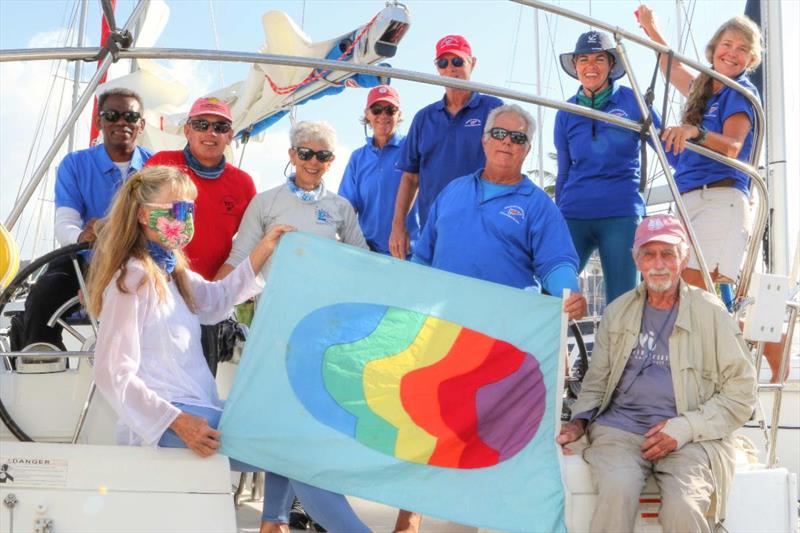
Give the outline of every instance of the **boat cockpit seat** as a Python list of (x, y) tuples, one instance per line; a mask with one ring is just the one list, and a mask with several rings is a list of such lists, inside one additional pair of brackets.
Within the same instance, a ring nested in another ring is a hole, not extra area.
[[(726, 519), (723, 524), (726, 532), (773, 531), (796, 531), (797, 518), (795, 514), (793, 527), (791, 513), (781, 512), (786, 509), (796, 509), (797, 493), (796, 477), (784, 468), (767, 468), (749, 462), (745, 454), (737, 453), (737, 462), (735, 478), (728, 498)], [(569, 494), (565, 511), (567, 526), (571, 532), (587, 532), (595, 509), (597, 497), (589, 465), (583, 459), (581, 454), (587, 443), (583, 439), (570, 446), (576, 454), (563, 456), (565, 488)], [(639, 511), (634, 528), (635, 532), (657, 533), (662, 531), (658, 516), (661, 501), (660, 492), (652, 475), (647, 481), (639, 500)], [(762, 512), (769, 509), (777, 510), (773, 513)]]

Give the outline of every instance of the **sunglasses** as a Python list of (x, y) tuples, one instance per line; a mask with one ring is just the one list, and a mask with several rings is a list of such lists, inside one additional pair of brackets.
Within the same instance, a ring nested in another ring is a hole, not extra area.
[(175, 201), (177, 202), (163, 204), (159, 203), (146, 203), (145, 206), (163, 212), (161, 213), (156, 213), (163, 216), (169, 216), (175, 220), (184, 221), (188, 218), (188, 216), (193, 214), (195, 210), (195, 203), (191, 201)]
[(506, 137), (510, 135), (511, 142), (513, 143), (522, 145), (528, 143), (528, 138), (526, 134), (521, 132), (511, 131), (498, 127), (494, 127), (489, 130), (490, 136), (494, 139), (500, 141), (504, 140)]
[(213, 122), (203, 119), (196, 119), (188, 121), (194, 131), (201, 132), (207, 131), (209, 127), (212, 127), (214, 132), (221, 134), (224, 134), (230, 132), (232, 128), (232, 123), (225, 121)]
[(450, 63), (455, 67), (458, 68), (462, 67), (465, 63), (465, 59), (458, 57), (454, 57), (450, 59), (446, 58), (439, 58), (435, 60), (435, 64), (439, 69), (443, 69), (447, 68)]
[(101, 117), (110, 123), (114, 123), (118, 121), (121, 116), (125, 121), (125, 122), (133, 124), (139, 121), (141, 117), (141, 113), (134, 111), (126, 111), (122, 112), (115, 110), (106, 110), (98, 112), (100, 117)]
[(333, 158), (333, 152), (329, 150), (323, 150), (315, 151), (309, 148), (305, 147), (293, 147), (292, 149), (295, 151), (299, 159), (303, 161), (309, 161), (312, 157), (316, 157), (319, 162), (323, 163), (327, 162)]
[(389, 116), (394, 116), (398, 109), (398, 108), (392, 105), (388, 105), (382, 106), (377, 104), (370, 107), (370, 111), (373, 115), (378, 116), (384, 113)]

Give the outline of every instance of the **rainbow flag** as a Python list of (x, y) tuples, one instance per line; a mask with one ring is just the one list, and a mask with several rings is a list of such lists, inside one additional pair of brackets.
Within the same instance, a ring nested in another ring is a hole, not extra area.
[(314, 485), (465, 524), (492, 529), (564, 531), (564, 491), (555, 437), (559, 423), (563, 369), (558, 356), (566, 325), (561, 312), (561, 300), (448, 273), (372, 253), (302, 233), (284, 236), (272, 261), (270, 273), (221, 423), (223, 454)]

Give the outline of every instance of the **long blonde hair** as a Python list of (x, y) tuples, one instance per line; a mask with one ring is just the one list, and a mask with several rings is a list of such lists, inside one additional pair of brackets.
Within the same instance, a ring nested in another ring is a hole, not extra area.
[[(713, 66), (713, 58), (716, 47), (726, 31), (732, 31), (744, 39), (749, 47), (752, 60), (745, 70), (749, 73), (760, 65), (762, 57), (761, 32), (756, 23), (746, 16), (736, 16), (724, 23), (716, 32), (707, 45), (705, 51), (706, 58)], [(701, 74), (693, 81), (684, 110), (682, 119), (683, 123), (697, 126), (701, 124), (706, 105), (713, 94), (713, 86), (714, 78), (705, 73)]]
[[(194, 200), (198, 194), (192, 179), (175, 167), (154, 166), (143, 169), (128, 178), (116, 194), (109, 212), (98, 234), (89, 271), (88, 284), (90, 313), (97, 317), (101, 313), (103, 292), (119, 271), (116, 286), (123, 293), (129, 292), (125, 285), (128, 259), (133, 258), (140, 260), (145, 268), (145, 274), (136, 289), (153, 282), (160, 299), (165, 298), (166, 292), (165, 278), (160, 269), (150, 256), (146, 237), (138, 220), (139, 211), (143, 204), (152, 203), (164, 189), (168, 188), (179, 197)], [(194, 301), (189, 286), (187, 274), (187, 261), (181, 250), (175, 250), (176, 264), (172, 274), (180, 293), (190, 310), (195, 311)]]

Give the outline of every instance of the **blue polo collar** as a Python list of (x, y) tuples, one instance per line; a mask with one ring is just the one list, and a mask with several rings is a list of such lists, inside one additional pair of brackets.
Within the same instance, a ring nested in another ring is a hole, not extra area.
[[(475, 108), (479, 106), (480, 94), (473, 91), (471, 94), (470, 98), (460, 112), (467, 108)], [(435, 103), (436, 110), (446, 111), (446, 94), (440, 100)]]
[[(524, 174), (520, 174), (521, 180), (512, 186), (510, 186), (503, 193), (486, 201), (488, 201), (512, 194), (520, 194), (528, 196), (532, 195), (536, 188), (532, 181), (526, 176)], [(484, 168), (481, 168), (472, 174), (473, 182), (474, 186), (478, 192), (482, 192), (482, 186), (481, 178)], [(479, 194), (478, 196), (480, 204), (482, 202), (483, 194)]]
[[(395, 132), (388, 140), (385, 146), (397, 146), (400, 144), (400, 140), (399, 135)], [(375, 136), (366, 136), (366, 144), (374, 151), (378, 151), (382, 148), (378, 148), (373, 142)]]
[[(110, 157), (104, 144), (101, 144), (95, 147), (97, 160), (103, 172), (108, 173), (118, 172), (118, 168), (115, 163)], [(142, 153), (137, 144), (134, 149), (130, 163), (129, 175), (132, 171), (137, 171), (144, 167), (145, 162), (142, 156)], [(124, 179), (128, 176), (121, 176)]]
[[(620, 84), (612, 82), (611, 81), (612, 91), (607, 102), (616, 104), (618, 103)], [(581, 84), (578, 89), (574, 95), (571, 100), (578, 102), (578, 96), (582, 91), (583, 88)]]

